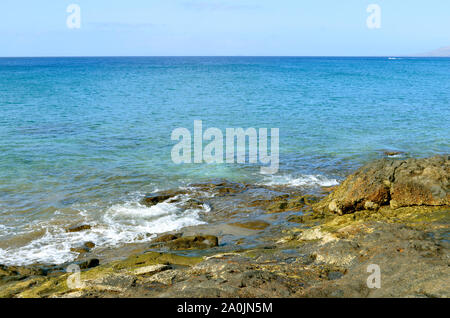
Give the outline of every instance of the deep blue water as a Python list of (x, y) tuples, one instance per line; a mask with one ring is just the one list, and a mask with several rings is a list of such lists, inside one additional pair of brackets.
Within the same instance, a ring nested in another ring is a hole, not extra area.
[[(80, 237), (69, 237), (60, 230), (68, 224), (83, 222), (94, 224), (100, 229), (89, 237), (99, 245), (120, 244), (135, 241), (142, 233), (163, 231), (200, 222), (196, 216), (184, 215), (179, 210), (149, 211), (138, 205), (137, 201), (146, 192), (182, 186), (194, 181), (222, 178), (239, 181), (291, 184), (301, 186), (331, 184), (365, 162), (382, 156), (383, 150), (400, 150), (412, 157), (448, 153), (450, 148), (450, 58), (356, 58), (188, 57), (184, 58), (128, 57), (119, 58), (1, 58), (0, 64), (0, 263), (28, 263), (38, 261), (60, 262), (70, 259), (70, 240), (76, 241)], [(272, 128), (280, 128), (280, 169), (276, 176), (261, 176), (258, 165), (212, 164), (175, 165), (169, 156), (175, 143), (170, 138), (172, 129), (186, 127), (192, 132), (194, 120), (202, 120), (204, 128)], [(161, 212), (168, 219), (156, 220), (152, 217)]]

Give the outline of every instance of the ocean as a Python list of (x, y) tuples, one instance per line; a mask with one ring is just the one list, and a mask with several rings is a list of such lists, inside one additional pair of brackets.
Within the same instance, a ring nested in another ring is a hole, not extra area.
[[(148, 208), (140, 204), (143, 195), (163, 190), (189, 187), (191, 183), (222, 179), (238, 182), (293, 186), (307, 189), (338, 184), (348, 173), (371, 160), (384, 157), (384, 151), (400, 151), (399, 156), (421, 157), (450, 153), (450, 58), (426, 58), (256, 57), (87, 57), (83, 58), (0, 58), (0, 264), (21, 265), (38, 263), (55, 264), (69, 262), (78, 256), (70, 249), (81, 241), (92, 241), (99, 247), (118, 247), (151, 240), (155, 234), (205, 223), (200, 214), (209, 210), (181, 209), (177, 204), (163, 203)], [(172, 131), (182, 126), (193, 132), (194, 120), (202, 120), (204, 128), (279, 128), (279, 171), (273, 175), (262, 175), (258, 164), (174, 164), (170, 153), (176, 142), (170, 139)], [(93, 228), (87, 232), (67, 233), (65, 228), (78, 224), (89, 224)]]

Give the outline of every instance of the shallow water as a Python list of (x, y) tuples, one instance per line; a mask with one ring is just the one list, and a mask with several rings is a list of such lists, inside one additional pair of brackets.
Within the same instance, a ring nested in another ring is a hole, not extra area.
[[(203, 223), (202, 215), (208, 208), (186, 211), (173, 204), (161, 204), (148, 209), (138, 203), (145, 193), (186, 186), (191, 183), (219, 178), (250, 183), (312, 187), (333, 185), (358, 166), (372, 159), (381, 157), (384, 150), (401, 150), (408, 156), (424, 156), (446, 153), (450, 151), (450, 59), (384, 58), (248, 58), (235, 57), (198, 58), (0, 58), (0, 263), (25, 264), (37, 262), (60, 263), (68, 261), (78, 256), (69, 249), (82, 241), (92, 240), (99, 246), (116, 246), (151, 239), (148, 235)], [(175, 142), (170, 139), (172, 129), (186, 127), (192, 132), (194, 120), (202, 120), (204, 128), (280, 128), (280, 171), (274, 176), (260, 175), (258, 165), (213, 165), (199, 164), (177, 165), (172, 162), (170, 155)], [(93, 229), (87, 233), (65, 233), (64, 227), (81, 223), (93, 224)]]

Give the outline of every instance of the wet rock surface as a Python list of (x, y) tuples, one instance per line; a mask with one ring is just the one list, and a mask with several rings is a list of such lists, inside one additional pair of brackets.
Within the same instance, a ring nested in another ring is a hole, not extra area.
[[(67, 265), (0, 266), (0, 297), (450, 297), (449, 225), (450, 209), (448, 202), (448, 156), (435, 158), (398, 160), (386, 159), (369, 164), (348, 177), (340, 186), (323, 191), (329, 195), (323, 197), (290, 187), (273, 187), (235, 183), (220, 180), (190, 186), (189, 191), (197, 194), (193, 200), (180, 200), (187, 207), (208, 205), (211, 210), (203, 215), (208, 224), (184, 229), (180, 232), (160, 234), (152, 242), (137, 246), (133, 254), (113, 260), (95, 258), (90, 251), (87, 257), (76, 262), (81, 268), (81, 287), (68, 284), (71, 273), (66, 272)], [(168, 192), (153, 195), (146, 204), (150, 205), (179, 199), (184, 193)], [(374, 265), (378, 266), (381, 274), (381, 288), (370, 288), (367, 283), (370, 273), (368, 269)], [(81, 248), (98, 250), (86, 242)]]
[(168, 235), (157, 239), (153, 242), (160, 243), (159, 246), (167, 247), (168, 249), (175, 250), (180, 250), (203, 249), (212, 248), (218, 246), (219, 242), (217, 237), (212, 235), (206, 235), (184, 236), (180, 237), (179, 235)]
[(79, 232), (91, 229), (91, 227), (90, 225), (82, 224), (84, 225), (79, 225), (71, 227), (66, 229), (67, 232)]
[(186, 193), (183, 191), (163, 191), (165, 192), (161, 192), (149, 194), (144, 197), (141, 202), (144, 205), (150, 207), (152, 206), (166, 201), (171, 202), (176, 202), (178, 196)]
[(231, 225), (248, 229), (257, 230), (263, 230), (269, 226), (271, 225), (269, 223), (264, 221), (259, 221), (257, 220), (255, 221), (242, 222), (232, 223)]

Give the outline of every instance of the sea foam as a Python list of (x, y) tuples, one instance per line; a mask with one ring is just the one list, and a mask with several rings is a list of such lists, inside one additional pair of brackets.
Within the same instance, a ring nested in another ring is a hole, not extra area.
[(340, 183), (335, 179), (331, 179), (326, 177), (322, 175), (303, 175), (295, 176), (289, 174), (285, 175), (273, 175), (265, 178), (260, 184), (270, 186), (275, 186), (282, 185), (286, 186), (303, 187), (331, 186), (337, 185)]
[(46, 229), (43, 235), (22, 246), (18, 246), (0, 250), (0, 264), (11, 265), (25, 265), (38, 263), (47, 264), (60, 264), (72, 261), (77, 257), (79, 253), (72, 252), (71, 248), (79, 246), (88, 241), (93, 242), (98, 247), (117, 247), (129, 243), (149, 242), (159, 233), (178, 230), (184, 227), (204, 224), (199, 214), (210, 210), (209, 206), (205, 205), (195, 209), (185, 209), (181, 206), (189, 199), (189, 195), (181, 195), (175, 203), (162, 202), (150, 207), (145, 206), (134, 200), (110, 206), (99, 220), (94, 220), (86, 210), (80, 210), (80, 214), (91, 227), (91, 230), (69, 233), (62, 226), (48, 223), (40, 224)]

